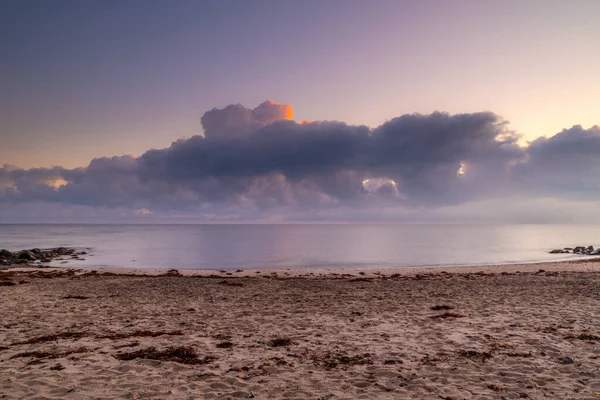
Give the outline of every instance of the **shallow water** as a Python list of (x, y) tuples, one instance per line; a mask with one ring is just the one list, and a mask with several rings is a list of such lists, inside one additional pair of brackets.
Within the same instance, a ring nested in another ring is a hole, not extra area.
[(470, 265), (520, 263), (577, 258), (571, 255), (551, 255), (547, 253), (550, 249), (583, 245), (600, 245), (600, 226), (586, 225), (358, 225), (0, 225), (0, 247), (15, 250), (34, 247), (45, 248), (61, 246), (91, 249), (92, 254), (83, 261), (70, 261), (67, 266), (91, 268), (98, 267), (205, 269), (259, 269), (368, 268)]

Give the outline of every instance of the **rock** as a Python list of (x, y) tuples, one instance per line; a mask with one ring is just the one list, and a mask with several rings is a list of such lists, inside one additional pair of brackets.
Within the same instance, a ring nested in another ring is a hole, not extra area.
[(38, 248), (33, 248), (35, 249), (31, 249), (30, 251), (35, 254), (40, 254), (41, 252), (42, 251)]
[(63, 247), (58, 247), (60, 248), (55, 249), (55, 252), (59, 255), (66, 255), (69, 251), (68, 249)]
[(1, 249), (3, 250), (0, 250), (0, 257), (2, 257), (9, 260), (14, 258), (15, 257), (13, 253), (10, 251), (5, 249)]
[(585, 251), (585, 247), (581, 246), (577, 246), (573, 249), (573, 253), (576, 254), (583, 253)]
[(574, 248), (570, 248), (568, 247), (563, 249), (566, 251), (572, 251), (573, 249)]
[(36, 256), (33, 252), (26, 250), (22, 250), (22, 251), (18, 253), (17, 257), (19, 260), (34, 261), (38, 258)]
[(572, 358), (568, 357), (563, 357), (558, 360), (560, 364), (573, 364), (574, 362), (574, 360)]
[(565, 253), (565, 251), (560, 249), (554, 249), (556, 250), (552, 250), (548, 253), (553, 254), (560, 254)]
[(585, 250), (586, 252), (590, 253), (594, 251), (594, 247), (592, 246), (588, 246)]

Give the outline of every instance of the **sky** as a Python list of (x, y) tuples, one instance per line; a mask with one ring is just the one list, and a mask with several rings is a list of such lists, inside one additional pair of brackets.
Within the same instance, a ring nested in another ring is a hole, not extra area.
[(0, 215), (0, 222), (41, 221), (297, 221), (433, 221), (578, 222), (599, 221), (600, 162), (595, 161), (600, 147), (600, 1), (435, 1), (336, 1), (132, 1), (70, 1), (0, 0)]

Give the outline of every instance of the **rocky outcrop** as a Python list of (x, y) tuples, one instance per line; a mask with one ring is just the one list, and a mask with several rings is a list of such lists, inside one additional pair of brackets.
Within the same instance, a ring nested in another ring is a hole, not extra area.
[(548, 252), (551, 254), (566, 254), (589, 255), (600, 255), (600, 248), (596, 249), (591, 245), (586, 247), (584, 246), (566, 247), (563, 249), (555, 249)]
[(57, 248), (41, 250), (43, 249), (36, 248), (29, 250), (25, 249), (17, 252), (12, 252), (6, 249), (0, 249), (0, 266), (25, 265), (31, 265), (38, 262), (49, 263), (54, 259), (58, 257), (67, 255), (71, 256), (83, 253), (76, 253), (75, 249), (70, 249), (62, 247)]

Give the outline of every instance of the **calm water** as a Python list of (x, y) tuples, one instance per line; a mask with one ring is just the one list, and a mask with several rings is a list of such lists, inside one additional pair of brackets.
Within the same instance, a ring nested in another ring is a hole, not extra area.
[(92, 249), (85, 261), (71, 261), (68, 266), (89, 268), (102, 267), (204, 269), (365, 268), (496, 264), (568, 259), (575, 256), (550, 255), (546, 252), (553, 248), (578, 245), (600, 245), (600, 226), (578, 225), (488, 225), (484, 226), (452, 225), (0, 225), (0, 247), (12, 250), (37, 247), (44, 248), (61, 246)]

